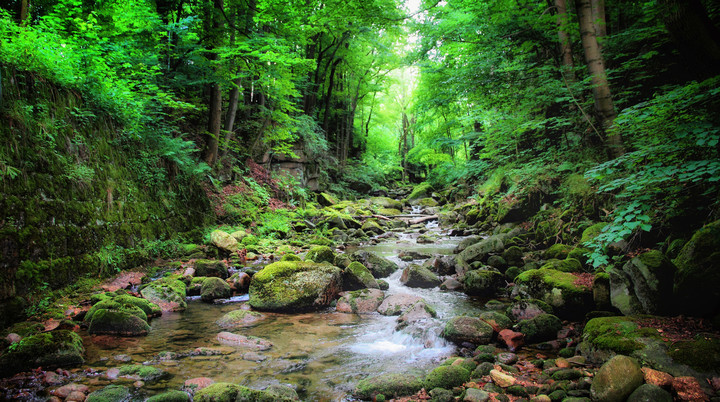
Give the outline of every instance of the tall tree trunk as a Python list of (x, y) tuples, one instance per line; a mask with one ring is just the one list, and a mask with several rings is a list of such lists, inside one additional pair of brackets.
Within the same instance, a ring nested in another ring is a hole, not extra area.
[[(222, 94), (219, 82), (215, 82), (211, 87), (210, 91), (208, 129), (206, 146), (204, 158), (205, 162), (210, 166), (214, 165), (217, 160), (218, 154), (218, 148), (220, 132), (222, 124), (221, 119)], [(212, 28), (208, 59), (211, 61), (217, 61), (219, 57), (215, 49), (220, 44), (221, 38), (222, 16), (223, 0), (213, 0), (213, 7), (211, 16), (212, 20)], [(216, 66), (213, 70), (217, 70)]]
[(557, 15), (558, 37), (560, 46), (561, 56), (562, 71), (568, 81), (575, 81), (576, 79), (574, 71), (571, 42), (569, 34), (567, 30), (568, 26), (568, 20), (566, 0), (555, 0), (555, 4), (557, 11)]
[(224, 146), (222, 154), (223, 158), (226, 155), (229, 149), (229, 145), (233, 135), (234, 125), (236, 118), (239, 101), (241, 78), (236, 78), (233, 82), (234, 86), (230, 93), (229, 98), (228, 112), (226, 117), (225, 130)]
[[(595, 33), (597, 38), (604, 38), (607, 34), (606, 16), (605, 9), (605, 0), (591, 0), (591, 11), (593, 24), (595, 29)], [(602, 44), (599, 40), (599, 45), (602, 50)]]
[(25, 25), (28, 17), (29, 9), (29, 0), (22, 0), (21, 2), (20, 15), (20, 17), (19, 15), (21, 25)]
[(595, 28), (593, 23), (590, 0), (575, 0), (579, 19), (579, 24), (585, 58), (591, 78), (595, 110), (598, 119), (606, 137), (606, 144), (612, 156), (616, 158), (625, 152), (622, 138), (618, 132), (610, 130), (617, 115), (613, 104), (611, 91), (608, 82), (604, 64), (604, 60), (595, 35)]
[(323, 129), (328, 136), (329, 132), (330, 112), (331, 106), (331, 101), (332, 93), (334, 88), (335, 74), (337, 66), (343, 59), (336, 59), (332, 64), (329, 78), (327, 91), (324, 104)]

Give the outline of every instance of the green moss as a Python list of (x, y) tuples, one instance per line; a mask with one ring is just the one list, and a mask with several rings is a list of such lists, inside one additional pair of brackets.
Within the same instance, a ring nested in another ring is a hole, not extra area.
[(716, 335), (704, 334), (699, 334), (692, 340), (675, 342), (669, 348), (669, 356), (675, 361), (689, 366), (700, 371), (717, 374), (719, 370), (718, 367), (718, 361), (720, 361), (720, 339)]
[(589, 342), (593, 347), (603, 350), (611, 350), (621, 354), (630, 355), (632, 352), (644, 348), (643, 344), (637, 341), (638, 338), (645, 337), (659, 338), (659, 334), (656, 329), (648, 328), (642, 328), (630, 317), (600, 317), (594, 318), (587, 322), (583, 331), (583, 340)]
[(543, 265), (540, 269), (551, 269), (563, 272), (573, 273), (577, 273), (582, 272), (582, 264), (577, 259), (573, 258), (568, 258), (563, 260), (554, 259), (550, 260)]
[(127, 310), (123, 311), (103, 309), (99, 309), (94, 314), (88, 328), (89, 334), (106, 334), (126, 336), (146, 336), (150, 329), (148, 323), (137, 315), (128, 313)]
[(333, 251), (327, 246), (315, 246), (310, 249), (305, 257), (305, 261), (312, 261), (318, 263), (324, 262), (333, 263), (335, 259), (335, 255)]
[(302, 261), (302, 260), (298, 255), (294, 254), (284, 254), (280, 260), (281, 261)]
[(443, 388), (447, 389), (451, 389), (455, 387), (461, 386), (470, 379), (470, 371), (460, 365), (454, 366), (441, 366), (434, 369), (427, 375), (423, 383), (425, 389)]
[(146, 400), (146, 402), (189, 402), (190, 398), (187, 393), (179, 390), (173, 390), (171, 391), (165, 392), (151, 397)]
[(0, 374), (10, 374), (20, 371), (32, 369), (41, 366), (46, 369), (75, 366), (84, 363), (83, 355), (84, 351), (82, 339), (77, 333), (66, 330), (60, 330), (28, 336), (15, 344), (0, 359)]
[(419, 391), (423, 386), (421, 380), (415, 376), (404, 373), (395, 373), (393, 374), (384, 374), (364, 379), (360, 381), (357, 385), (353, 395), (359, 399), (369, 400), (380, 394), (387, 397), (396, 397), (412, 395)]
[(573, 247), (565, 244), (558, 244), (553, 245), (544, 252), (544, 257), (548, 259), (562, 259), (567, 258), (569, 254)]
[(119, 385), (109, 385), (101, 389), (93, 392), (89, 394), (85, 401), (88, 402), (119, 402), (128, 400), (130, 397), (130, 391), (127, 387)]
[(608, 223), (601, 222), (593, 225), (587, 228), (582, 232), (581, 239), (581, 243), (585, 243), (593, 239), (599, 235)]
[(407, 200), (410, 201), (428, 197), (433, 191), (431, 184), (427, 182), (424, 182), (419, 184), (414, 187), (412, 192), (408, 195)]
[(124, 365), (119, 368), (119, 376), (126, 376), (137, 377), (145, 382), (153, 382), (167, 376), (166, 372), (153, 366), (140, 364), (135, 364), (133, 365)]
[(586, 293), (588, 289), (584, 287), (575, 285), (577, 277), (567, 272), (563, 272), (552, 269), (533, 269), (521, 273), (516, 279), (517, 283), (530, 282), (536, 279), (538, 279), (551, 288), (558, 288), (569, 293), (574, 294)]
[(249, 304), (255, 308), (266, 310), (304, 309), (328, 305), (332, 300), (327, 300), (327, 296), (334, 296), (333, 290), (337, 291), (342, 280), (341, 271), (338, 267), (325, 263), (319, 264), (312, 262), (279, 261), (268, 265), (254, 275), (249, 288), (250, 297)]
[(235, 402), (241, 386), (230, 383), (218, 382), (200, 390), (195, 394), (193, 400), (196, 402)]

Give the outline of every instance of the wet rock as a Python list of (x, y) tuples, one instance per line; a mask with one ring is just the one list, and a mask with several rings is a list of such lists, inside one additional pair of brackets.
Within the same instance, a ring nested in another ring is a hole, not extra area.
[(496, 369), (492, 369), (489, 374), (494, 384), (502, 388), (506, 388), (511, 386), (515, 384), (516, 380), (514, 377)]
[(380, 235), (386, 232), (385, 231), (380, 225), (379, 225), (377, 221), (373, 220), (368, 220), (362, 225), (361, 229), (365, 232), (374, 235)]
[(479, 270), (472, 270), (467, 272), (463, 280), (465, 294), (476, 296), (492, 296), (498, 294), (499, 291), (503, 289), (505, 284), (504, 275), (496, 271), (477, 269)]
[(542, 265), (541, 269), (552, 269), (563, 272), (576, 273), (583, 272), (583, 268), (581, 262), (574, 258), (567, 258), (562, 260), (556, 259), (552, 259), (548, 261)]
[(549, 314), (541, 314), (531, 319), (519, 321), (515, 329), (525, 335), (525, 341), (529, 343), (535, 343), (557, 339), (557, 332), (563, 327), (560, 319), (553, 315)]
[(502, 234), (500, 235), (494, 235), (489, 237), (469, 246), (457, 255), (456, 260), (456, 269), (459, 273), (463, 273), (467, 271), (467, 267), (474, 262), (484, 262), (491, 253), (501, 253), (504, 249), (504, 245), (503, 241), (509, 239), (508, 234)]
[(267, 318), (264, 314), (258, 312), (240, 309), (229, 312), (226, 314), (217, 321), (217, 324), (222, 328), (230, 329), (244, 327), (254, 326), (259, 322)]
[(672, 396), (670, 393), (655, 385), (648, 384), (644, 384), (640, 386), (628, 397), (627, 402), (672, 402), (673, 400)]
[(490, 374), (490, 371), (494, 369), (494, 367), (493, 363), (489, 362), (482, 362), (475, 368), (471, 374), (471, 378), (479, 378)]
[(712, 314), (717, 314), (720, 309), (720, 250), (720, 219), (707, 225), (695, 232), (691, 238), (683, 247), (673, 262), (677, 267), (677, 273), (675, 280), (674, 290), (679, 304), (678, 308), (682, 311), (695, 316), (708, 316)]
[(184, 382), (184, 387), (196, 391), (205, 388), (216, 382), (210, 378), (204, 377), (199, 377), (197, 378), (189, 379)]
[(84, 351), (82, 338), (76, 333), (65, 329), (32, 335), (24, 338), (0, 357), (0, 375), (10, 375), (20, 371), (27, 371), (39, 367), (46, 369), (53, 369), (59, 367), (72, 367), (84, 363), (83, 355)]
[(118, 385), (109, 385), (101, 389), (93, 392), (88, 395), (85, 402), (118, 402), (130, 399), (130, 392), (129, 388), (124, 386)]
[(125, 294), (116, 294), (113, 296), (104, 298), (95, 304), (88, 312), (85, 316), (85, 321), (88, 322), (88, 332), (92, 334), (98, 334), (128, 336), (139, 336), (146, 335), (150, 328), (147, 322), (149, 317), (158, 316), (162, 313), (159, 306), (144, 299), (135, 297)]
[(418, 244), (433, 244), (438, 241), (437, 237), (426, 234), (424, 234), (417, 237), (416, 242)]
[(220, 230), (216, 230), (211, 233), (211, 242), (217, 247), (228, 252), (233, 252), (237, 251), (240, 247), (237, 239), (230, 234), (226, 232)]
[(71, 392), (65, 399), (65, 402), (81, 402), (85, 401), (87, 397), (85, 393), (77, 391), (73, 391), (75, 392)]
[(668, 295), (672, 294), (673, 284), (676, 268), (660, 251), (652, 250), (635, 257), (622, 266), (623, 275), (611, 270), (610, 281), (611, 301), (613, 306), (619, 309), (625, 315), (639, 314), (663, 314), (669, 312), (671, 305)]
[(375, 209), (380, 208), (392, 209), (401, 210), (403, 209), (403, 205), (400, 201), (392, 199), (388, 197), (372, 197), (369, 201)]
[(554, 380), (559, 381), (570, 380), (570, 381), (579, 379), (585, 377), (585, 374), (581, 371), (576, 369), (568, 368), (564, 368), (559, 370), (552, 373), (551, 378)]
[(281, 261), (270, 264), (255, 274), (251, 283), (249, 291), (250, 295), (249, 303), (252, 307), (260, 310), (277, 311), (293, 311), (322, 308), (328, 306), (337, 296), (342, 288), (342, 274), (340, 268), (326, 263), (320, 264), (312, 262), (286, 261)]
[(399, 329), (415, 323), (430, 319), (436, 316), (436, 311), (429, 306), (422, 300), (405, 310), (397, 319)]
[(63, 399), (67, 398), (72, 392), (80, 392), (84, 395), (89, 391), (89, 387), (86, 385), (74, 383), (71, 383), (55, 389), (50, 392), (51, 395), (56, 396)]
[(515, 351), (521, 347), (525, 343), (524, 341), (525, 335), (520, 332), (516, 332), (509, 329), (502, 329), (498, 334), (498, 339), (502, 341), (511, 351)]
[(271, 342), (261, 338), (236, 334), (228, 332), (222, 332), (217, 335), (218, 340), (221, 344), (262, 351), (270, 349), (273, 345)]
[[(437, 256), (428, 261), (427, 260), (427, 265), (435, 272), (440, 275), (451, 275), (455, 273), (455, 262), (453, 256)], [(415, 259), (420, 259), (419, 257)]]
[(238, 394), (240, 390), (240, 386), (235, 384), (221, 382), (219, 383), (214, 383), (204, 388), (197, 391), (194, 396), (193, 400), (197, 402), (234, 402), (237, 398)]
[(487, 312), (483, 312), (478, 316), (489, 324), (497, 331), (504, 329), (512, 328), (512, 320), (505, 315), (499, 312), (493, 311), (489, 311)]
[(394, 294), (385, 298), (378, 308), (377, 311), (381, 314), (390, 316), (395, 315), (399, 315), (418, 302), (423, 300), (420, 297), (407, 294)]
[(278, 384), (274, 384), (267, 387), (264, 391), (268, 394), (276, 396), (281, 398), (285, 398), (287, 400), (300, 400), (300, 399), (296, 391), (292, 388), (288, 386)]
[(453, 392), (449, 390), (442, 388), (436, 388), (431, 390), (430, 390), (429, 394), (431, 398), (431, 401), (436, 402), (453, 402), (455, 399)]
[(354, 252), (349, 256), (351, 260), (359, 262), (369, 269), (375, 278), (383, 278), (388, 276), (394, 272), (399, 268), (395, 263), (389, 260), (369, 251), (360, 250)]
[(140, 364), (136, 364), (132, 365), (127, 365), (119, 367), (119, 377), (124, 377), (145, 382), (146, 383), (151, 383), (170, 376), (168, 373), (153, 366)]
[(572, 319), (584, 317), (587, 306), (592, 305), (593, 300), (591, 289), (576, 283), (577, 277), (571, 273), (564, 272), (551, 269), (533, 269), (521, 273), (515, 280), (516, 286), (513, 291), (513, 295), (523, 295), (527, 297), (541, 300), (550, 305), (558, 316)]
[(501, 352), (503, 353), (499, 353), (496, 357), (496, 360), (500, 363), (511, 365), (517, 362), (518, 361), (518, 357), (515, 353), (505, 352)]
[(178, 390), (171, 390), (148, 398), (145, 402), (188, 402), (191, 400), (189, 395), (185, 392)]
[(600, 317), (594, 318), (588, 321), (583, 331), (582, 343), (580, 345), (580, 349), (582, 353), (589, 361), (597, 363), (602, 362), (615, 354), (622, 354), (629, 355), (636, 351), (645, 348), (644, 339), (659, 339), (659, 333), (654, 328), (644, 328), (636, 323), (637, 317), (632, 317), (620, 316), (618, 317)]
[(593, 285), (592, 289), (593, 295), (593, 300), (595, 304), (595, 308), (599, 311), (608, 311), (612, 310), (611, 300), (610, 279), (609, 274), (605, 272), (601, 272), (596, 274), (593, 280)]
[(226, 265), (223, 261), (213, 260), (208, 260), (203, 259), (199, 260), (196, 260), (194, 264), (195, 266), (196, 276), (207, 277), (216, 277), (224, 279), (228, 277), (228, 270)]
[(561, 244), (558, 243), (551, 246), (545, 251), (543, 255), (545, 259), (559, 259), (559, 260), (567, 258), (569, 253), (572, 251), (573, 247), (569, 245)]
[(248, 290), (251, 280), (251, 276), (244, 272), (236, 272), (231, 276), (227, 280), (227, 282), (233, 292), (238, 293), (246, 292)]
[(460, 282), (454, 278), (448, 278), (440, 285), (440, 289), (443, 290), (448, 290), (453, 291), (458, 290), (462, 290), (463, 286), (461, 282)]
[(305, 261), (313, 262), (318, 263), (327, 262), (333, 265), (335, 258), (335, 254), (330, 247), (326, 246), (315, 246), (310, 249), (307, 253), (305, 257)]
[(468, 342), (474, 344), (485, 344), (489, 342), (493, 333), (493, 328), (481, 319), (473, 317), (460, 316), (452, 318), (446, 325), (441, 336), (455, 343), (460, 344), (464, 342)]
[(591, 394), (594, 400), (598, 400), (610, 402), (622, 402), (640, 386), (644, 381), (642, 372), (639, 365), (636, 360), (623, 355), (617, 355), (604, 364), (598, 371), (591, 386)]
[(423, 266), (415, 264), (411, 264), (403, 270), (400, 280), (405, 286), (416, 288), (433, 288), (439, 286), (441, 282), (437, 276), (427, 268)]
[[(427, 253), (411, 250), (403, 250), (398, 253), (398, 257), (403, 261), (424, 260), (431, 259), (432, 255)], [(432, 266), (434, 261), (440, 257), (435, 257), (432, 261), (428, 261), (428, 266)]]
[(119, 354), (121, 355), (117, 355), (113, 356), (113, 359), (117, 361), (124, 362), (128, 362), (132, 361), (132, 359), (129, 355), (123, 354)]
[(367, 400), (371, 400), (377, 395), (381, 394), (388, 398), (392, 398), (414, 394), (420, 390), (423, 386), (423, 382), (418, 377), (404, 373), (395, 373), (391, 374), (384, 374), (364, 379), (358, 382), (353, 394), (356, 398)]
[(229, 298), (232, 294), (232, 290), (225, 280), (217, 277), (208, 277), (202, 282), (201, 291), (201, 300), (205, 302), (211, 302), (217, 299)]
[(356, 261), (354, 261), (349, 263), (343, 272), (343, 288), (349, 291), (367, 288), (379, 288), (379, 284), (370, 271), (363, 265)]
[(242, 359), (248, 361), (259, 362), (267, 360), (268, 357), (264, 355), (254, 352), (247, 352), (242, 355)]
[(439, 366), (432, 370), (425, 378), (423, 382), (424, 389), (442, 388), (449, 389), (460, 386), (470, 379), (470, 371), (463, 367), (459, 366), (454, 366)]
[(149, 301), (158, 305), (162, 311), (182, 311), (186, 309), (187, 305), (185, 300), (186, 294), (186, 285), (181, 280), (166, 278), (162, 278), (148, 284), (139, 290), (142, 296)]
[(511, 246), (504, 250), (502, 256), (509, 265), (522, 265), (524, 254), (522, 250), (517, 246)]
[(345, 313), (366, 314), (370, 314), (375, 312), (382, 302), (384, 298), (384, 293), (378, 289), (363, 289), (355, 291), (340, 293), (340, 299), (338, 299), (336, 306), (336, 311)]

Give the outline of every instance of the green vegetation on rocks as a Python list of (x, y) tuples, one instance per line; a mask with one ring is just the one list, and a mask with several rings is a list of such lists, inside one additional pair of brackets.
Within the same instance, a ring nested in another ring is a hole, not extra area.
[(635, 318), (631, 317), (619, 316), (621, 317), (600, 317), (594, 318), (588, 321), (583, 331), (583, 341), (592, 348), (598, 350), (605, 350), (628, 355), (635, 351), (643, 348), (644, 344), (638, 341), (639, 338), (659, 338), (659, 334), (657, 330), (652, 328), (645, 328), (641, 327), (635, 322)]
[(325, 262), (333, 264), (335, 259), (335, 254), (330, 247), (326, 246), (316, 246), (311, 248), (308, 252), (305, 257), (305, 261), (320, 263)]
[(550, 269), (533, 269), (524, 272), (517, 276), (515, 280), (517, 287), (515, 291), (520, 293), (524, 293), (533, 298), (541, 300), (552, 306), (558, 316), (572, 318), (580, 317), (585, 314), (585, 306), (592, 305), (592, 293), (591, 289), (582, 285), (576, 284), (578, 278), (571, 273)]
[(121, 402), (125, 401), (129, 399), (131, 395), (129, 388), (125, 386), (119, 385), (109, 385), (101, 389), (93, 392), (89, 394), (85, 400), (87, 402)]
[(617, 355), (605, 363), (599, 370), (595, 376), (590, 391), (594, 400), (612, 402), (624, 402), (644, 381), (644, 376), (637, 361), (629, 357), (622, 355)]
[(680, 310), (690, 315), (709, 316), (715, 314), (720, 314), (720, 219), (707, 225), (695, 232), (691, 238), (683, 247), (674, 261), (678, 270), (676, 275), (674, 289)]
[(252, 307), (260, 310), (277, 311), (292, 311), (326, 307), (335, 299), (342, 288), (342, 274), (341, 269), (327, 263), (321, 264), (311, 262), (281, 261), (270, 264), (254, 275), (249, 288), (250, 298), (249, 303)]
[(452, 365), (450, 366), (439, 366), (432, 370), (425, 378), (423, 384), (425, 389), (443, 388), (447, 389), (451, 389), (462, 385), (469, 380), (471, 371), (460, 365)]
[(216, 299), (228, 298), (228, 297), (232, 296), (232, 291), (230, 285), (224, 280), (220, 278), (216, 277), (208, 277), (203, 280), (201, 288), (201, 300), (207, 302), (211, 302)]
[(29, 336), (19, 341), (0, 357), (0, 374), (5, 375), (13, 374), (20, 371), (25, 371), (39, 367), (46, 369), (63, 368), (70, 368), (84, 363), (83, 355), (85, 351), (81, 337), (77, 333), (66, 330), (59, 330)]
[(353, 394), (355, 397), (366, 400), (371, 400), (375, 396), (380, 394), (390, 398), (412, 395), (419, 391), (423, 387), (423, 383), (421, 379), (415, 376), (404, 373), (393, 373), (389, 374), (383, 374), (361, 380), (357, 385)]
[(186, 309), (187, 305), (185, 300), (186, 294), (186, 285), (180, 280), (169, 278), (162, 278), (143, 287), (140, 291), (141, 295), (146, 299), (151, 302), (158, 305), (164, 311), (182, 311)]
[(195, 268), (195, 272), (196, 276), (204, 276), (211, 277), (228, 278), (228, 271), (227, 267), (223, 261), (213, 260), (206, 260), (196, 260), (194, 264)]
[(375, 278), (384, 278), (390, 275), (398, 269), (397, 264), (372, 252), (361, 250), (350, 253), (349, 258), (353, 261), (361, 262), (366, 268), (368, 268)]
[(463, 280), (464, 288), (465, 292), (470, 295), (485, 296), (491, 296), (495, 295), (502, 289), (505, 284), (505, 278), (503, 274), (499, 272), (491, 270), (473, 270), (468, 272), (467, 272)]
[(168, 391), (151, 397), (146, 400), (146, 402), (188, 402), (191, 400), (189, 395), (185, 392), (178, 390), (171, 390), (173, 391)]
[(475, 344), (485, 344), (489, 342), (493, 334), (493, 328), (487, 323), (479, 318), (462, 316), (452, 318), (448, 321), (442, 333), (443, 337), (451, 341), (459, 344), (463, 342), (467, 342)]
[(136, 364), (132, 365), (127, 365), (119, 367), (119, 376), (127, 376), (131, 378), (136, 378), (144, 382), (151, 383), (169, 376), (170, 375), (166, 372), (151, 365)]
[(516, 326), (517, 330), (525, 335), (525, 340), (530, 343), (535, 343), (545, 341), (553, 340), (557, 338), (557, 332), (562, 328), (562, 324), (559, 318), (551, 314), (540, 314), (530, 319), (520, 321)]
[(379, 288), (379, 284), (370, 271), (363, 265), (357, 261), (353, 261), (343, 270), (343, 288), (346, 290), (356, 290), (366, 288)]

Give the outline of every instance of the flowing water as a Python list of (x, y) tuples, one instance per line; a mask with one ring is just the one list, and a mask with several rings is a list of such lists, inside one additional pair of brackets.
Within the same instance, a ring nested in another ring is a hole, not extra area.
[[(258, 336), (273, 342), (273, 348), (253, 354), (241, 348), (222, 346), (215, 338), (223, 330), (215, 322), (225, 313), (242, 307), (244, 298), (237, 298), (240, 302), (214, 305), (190, 299), (186, 312), (168, 313), (152, 320), (150, 335), (141, 338), (85, 337), (87, 365), (99, 371), (129, 363), (152, 363), (173, 375), (167, 380), (142, 387), (145, 396), (169, 389), (179, 389), (185, 380), (197, 377), (209, 377), (216, 381), (232, 382), (260, 389), (272, 384), (287, 384), (297, 389), (304, 400), (349, 400), (349, 393), (360, 379), (385, 372), (422, 373), (456, 351), (455, 347), (439, 337), (443, 324), (451, 317), (477, 308), (478, 302), (458, 292), (444, 292), (437, 289), (414, 289), (403, 286), (399, 281), (401, 269), (386, 279), (390, 286), (385, 294), (408, 293), (423, 297), (438, 313), (436, 319), (396, 331), (396, 317), (388, 317), (377, 314), (361, 315), (336, 313), (333, 309), (319, 312), (298, 314), (267, 314), (268, 318), (254, 327), (230, 331), (238, 334)], [(400, 251), (415, 251), (432, 254), (450, 254), (460, 239), (445, 236), (431, 223), (428, 230), (441, 239), (434, 244), (416, 244), (417, 233), (405, 233), (395, 240), (385, 240), (378, 244), (362, 247), (393, 260), (402, 268), (408, 264), (397, 257)], [(207, 356), (186, 356), (198, 347), (216, 348), (219, 355)], [(90, 379), (91, 384), (99, 386), (109, 382), (102, 374)], [(188, 357), (159, 359), (161, 352), (174, 352)]]

